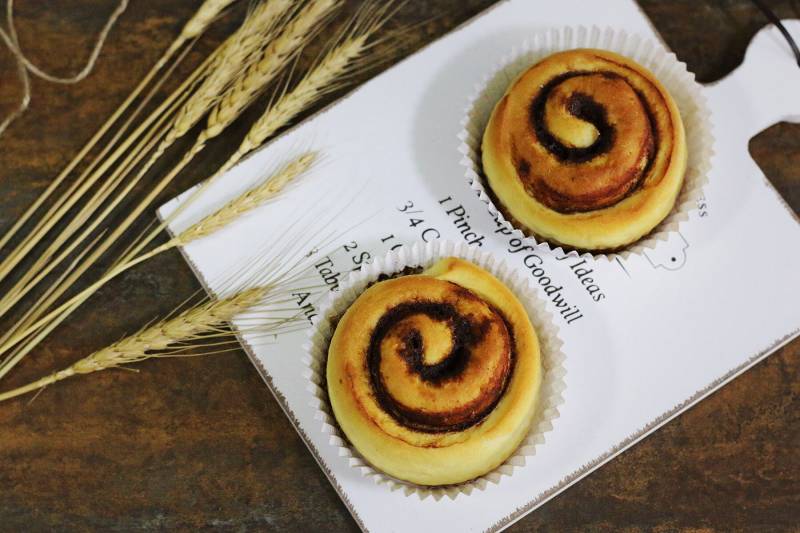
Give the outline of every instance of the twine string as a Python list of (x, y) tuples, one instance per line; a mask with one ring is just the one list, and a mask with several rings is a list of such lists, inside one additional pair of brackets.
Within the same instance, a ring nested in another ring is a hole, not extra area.
[(17, 65), (18, 77), (22, 85), (23, 93), (17, 106), (0, 124), (0, 137), (11, 123), (22, 115), (29, 107), (31, 98), (30, 89), (30, 74), (52, 83), (65, 84), (74, 84), (83, 80), (92, 72), (108, 36), (115, 23), (127, 8), (129, 0), (120, 0), (117, 6), (107, 20), (97, 37), (88, 59), (82, 69), (76, 75), (63, 77), (51, 74), (34, 64), (22, 51), (14, 22), (14, 0), (7, 0), (6, 9), (6, 19), (7, 31), (0, 27), (0, 38), (9, 49)]

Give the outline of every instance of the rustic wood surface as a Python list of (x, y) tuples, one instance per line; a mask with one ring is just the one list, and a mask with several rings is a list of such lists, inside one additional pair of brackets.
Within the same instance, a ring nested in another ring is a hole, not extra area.
[[(353, 520), (243, 353), (236, 352), (207, 358), (147, 362), (138, 366), (140, 372), (110, 371), (73, 379), (43, 391), (32, 403), (28, 397), (0, 404), (0, 531), (215, 529), (223, 530), (356, 531)], [(513, 531), (798, 531), (800, 503), (800, 341), (795, 341), (673, 422), (512, 527)], [(135, 1), (114, 29), (93, 75), (76, 86), (58, 86), (34, 80), (32, 109), (0, 139), (0, 228), (8, 227), (112, 111), (157, 58), (199, 2), (195, 0), (161, 0), (157, 2)], [(11, 388), (65, 365), (135, 329), (153, 317), (172, 308), (199, 287), (177, 252), (157, 258), (106, 287), (9, 376), (2, 388)], [(717, 80), (741, 62), (748, 41), (765, 21), (748, 0), (645, 0), (641, 4), (667, 42), (703, 81)], [(73, 72), (85, 61), (93, 36), (115, 4), (110, 0), (17, 0), (17, 23), (25, 51), (36, 63), (62, 75)], [(800, 125), (779, 124), (758, 135), (750, 145), (751, 153), (793, 208), (800, 211)], [(492, 0), (411, 0), (400, 14), (400, 24), (417, 24), (400, 49), (383, 51), (397, 60), (493, 4)], [(163, 195), (165, 200), (210, 173), (243, 130), (241, 126), (214, 145)], [(197, 44), (180, 71), (185, 73), (236, 26), (246, 2), (241, 3)], [(7, 52), (0, 52), (0, 111), (8, 110), (18, 89)], [(782, 17), (800, 17), (800, 1), (768, 1)], [(353, 11), (361, 2), (349, 0), (346, 11)]]

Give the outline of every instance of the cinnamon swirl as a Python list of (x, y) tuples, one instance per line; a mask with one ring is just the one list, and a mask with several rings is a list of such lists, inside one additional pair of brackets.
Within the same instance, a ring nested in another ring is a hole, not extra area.
[(343, 432), (360, 454), (377, 468), (397, 478), (423, 485), (455, 484), (476, 478), (496, 468), (515, 451), (529, 430), (536, 407), (541, 377), (539, 342), (523, 305), (502, 282), (472, 263), (456, 258), (442, 259), (421, 274), (403, 276), (375, 283), (356, 299), (338, 323), (328, 351), (327, 386), (333, 413)]
[(483, 167), (491, 190), (508, 216), (531, 233), (554, 243), (584, 250), (613, 250), (634, 242), (652, 231), (671, 211), (683, 183), (687, 159), (685, 134), (679, 110), (669, 93), (651, 73), (634, 61), (610, 52), (592, 49), (578, 49), (551, 55), (521, 74), (494, 108), (482, 142)]

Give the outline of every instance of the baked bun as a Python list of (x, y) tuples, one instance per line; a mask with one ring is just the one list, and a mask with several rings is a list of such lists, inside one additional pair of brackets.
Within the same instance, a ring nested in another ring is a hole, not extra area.
[(353, 446), (372, 466), (397, 478), (421, 485), (444, 485), (464, 482), (485, 474), (503, 463), (516, 449), (529, 431), (537, 404), (542, 373), (538, 339), (526, 311), (514, 294), (491, 274), (469, 262), (455, 258), (444, 258), (419, 275), (407, 275), (375, 283), (356, 299), (338, 323), (329, 348), (327, 364), (327, 385), (330, 402), (337, 422)]
[(578, 49), (551, 55), (530, 68), (517, 78), (494, 109), (483, 137), (482, 147), (483, 169), (492, 192), (505, 214), (529, 233), (554, 243), (582, 250), (614, 250), (634, 242), (652, 231), (671, 211), (681, 188), (686, 170), (687, 152), (684, 129), (678, 108), (669, 93), (648, 70), (631, 60), (610, 52), (592, 49)]

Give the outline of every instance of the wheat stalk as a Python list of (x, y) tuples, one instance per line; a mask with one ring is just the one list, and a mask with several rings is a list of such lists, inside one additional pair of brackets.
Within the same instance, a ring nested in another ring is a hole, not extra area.
[[(140, 159), (135, 151), (131, 151), (123, 159), (112, 174), (103, 181), (100, 187), (82, 207), (72, 215), (67, 223), (58, 234), (38, 256), (36, 260), (16, 282), (13, 286), (0, 297), (0, 316), (6, 313), (23, 297), (47, 276), (79, 247), (91, 234), (121, 199), (119, 196), (98, 215), (92, 221), (91, 216), (98, 210), (103, 202), (110, 197), (122, 182), (126, 171), (136, 165)], [(73, 191), (73, 197), (58, 205), (58, 211), (51, 214), (51, 218), (41, 219), (44, 224), (42, 229), (46, 231), (60, 220), (61, 216), (76, 203), (81, 196), (101, 177), (101, 172), (86, 178), (91, 166), (79, 178), (75, 184), (77, 192)], [(143, 132), (141, 141), (150, 146), (159, 139), (155, 137), (159, 126), (168, 118), (168, 110), (152, 124), (150, 131)], [(83, 226), (83, 231), (76, 237), (69, 241)], [(108, 168), (104, 162), (100, 170)], [(27, 246), (33, 246), (30, 241)]]
[(43, 338), (42, 331), (50, 332), (73, 311), (110, 280), (139, 264), (167, 250), (184, 245), (209, 235), (234, 221), (280, 193), (287, 184), (309, 170), (316, 158), (315, 154), (307, 153), (292, 161), (280, 169), (265, 181), (241, 195), (210, 215), (197, 222), (166, 243), (125, 263), (116, 266), (95, 282), (44, 316), (9, 336), (0, 347), (0, 353), (5, 353), (28, 337), (34, 338), (0, 365), (0, 378), (4, 375), (20, 361)]
[(134, 363), (155, 357), (163, 357), (170, 354), (169, 349), (211, 334), (220, 333), (222, 328), (237, 316), (254, 308), (266, 297), (273, 287), (263, 286), (247, 289), (226, 299), (211, 301), (183, 312), (171, 319), (161, 321), (105, 348), (95, 352), (64, 369), (49, 375), (24, 386), (0, 394), (0, 402), (47, 386), (76, 375), (91, 373)]

